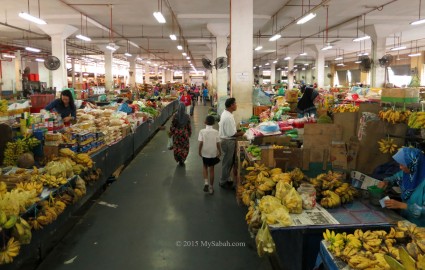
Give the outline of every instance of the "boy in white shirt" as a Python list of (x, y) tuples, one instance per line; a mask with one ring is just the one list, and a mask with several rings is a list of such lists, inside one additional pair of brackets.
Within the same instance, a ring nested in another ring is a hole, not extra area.
[[(213, 194), (214, 192), (213, 186), (214, 182), (214, 166), (220, 162), (221, 151), (220, 142), (219, 132), (213, 128), (215, 121), (214, 116), (207, 116), (205, 122), (206, 128), (201, 130), (198, 137), (199, 145), (199, 154), (203, 160), (203, 172), (204, 182), (205, 182), (203, 192), (209, 192), (209, 194)], [(209, 181), (208, 178), (208, 173), (209, 175)]]

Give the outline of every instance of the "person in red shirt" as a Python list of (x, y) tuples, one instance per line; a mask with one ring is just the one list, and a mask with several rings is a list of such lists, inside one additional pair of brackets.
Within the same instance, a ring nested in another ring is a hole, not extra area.
[(185, 90), (182, 97), (180, 98), (180, 102), (184, 103), (184, 106), (185, 104), (187, 114), (190, 114), (191, 103), (192, 97), (188, 94), (189, 93)]

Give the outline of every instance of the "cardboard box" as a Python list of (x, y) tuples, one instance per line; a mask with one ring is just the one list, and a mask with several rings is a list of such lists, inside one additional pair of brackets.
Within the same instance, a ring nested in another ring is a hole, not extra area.
[(303, 147), (311, 149), (314, 148), (330, 148), (332, 141), (342, 141), (342, 130), (340, 126), (335, 124), (309, 124), (304, 126), (304, 134)]
[(386, 88), (382, 90), (381, 97), (381, 101), (384, 102), (394, 102), (413, 103), (418, 103), (419, 101), (419, 89), (411, 88)]
[(262, 147), (261, 155), (261, 159), (260, 163), (264, 164), (268, 167), (272, 167), (271, 168), (275, 167), (274, 151), (275, 150), (270, 147)]
[(253, 106), (253, 115), (258, 116), (263, 112), (268, 110), (271, 108), (268, 106)]
[(281, 168), (284, 172), (290, 169), (298, 168), (302, 168), (303, 166), (303, 150), (299, 148), (287, 148), (283, 149), (274, 149), (273, 154), (274, 155), (275, 167)]
[(298, 97), (299, 91), (297, 90), (286, 90), (285, 93), (285, 98), (287, 102), (298, 102)]
[(281, 135), (272, 135), (274, 136), (269, 136), (255, 137), (253, 144), (258, 145), (273, 145), (273, 144), (277, 145), (286, 146), (290, 146), (291, 138), (287, 136)]
[(334, 124), (339, 125), (342, 129), (342, 139), (345, 143), (349, 143), (351, 137), (356, 136), (357, 136), (357, 132), (359, 124), (359, 120), (360, 116), (358, 112), (344, 112), (342, 113), (338, 113), (334, 114)]
[(342, 141), (333, 141), (332, 144), (330, 152), (330, 160), (332, 164), (332, 168), (335, 169), (344, 170), (348, 169), (348, 152), (346, 143)]

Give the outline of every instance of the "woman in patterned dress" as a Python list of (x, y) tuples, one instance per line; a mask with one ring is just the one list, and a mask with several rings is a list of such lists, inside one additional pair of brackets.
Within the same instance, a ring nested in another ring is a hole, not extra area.
[(190, 117), (186, 112), (186, 108), (184, 103), (179, 103), (178, 109), (172, 121), (170, 129), (170, 134), (173, 138), (173, 146), (174, 156), (175, 160), (179, 163), (179, 165), (183, 166), (189, 152), (189, 139), (191, 135), (192, 130), (191, 129)]

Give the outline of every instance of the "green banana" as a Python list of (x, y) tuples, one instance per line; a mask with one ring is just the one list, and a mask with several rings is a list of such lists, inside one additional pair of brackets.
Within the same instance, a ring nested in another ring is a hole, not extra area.
[(10, 216), (8, 221), (1, 226), (5, 229), (9, 229), (11, 228), (16, 224), (17, 220), (18, 217), (14, 215)]
[(1, 226), (5, 223), (7, 222), (7, 217), (5, 212), (0, 210), (0, 226)]

